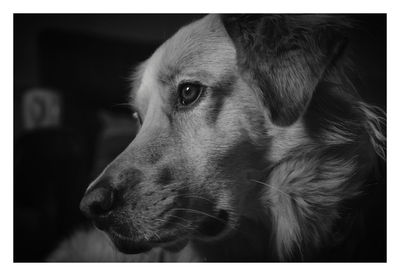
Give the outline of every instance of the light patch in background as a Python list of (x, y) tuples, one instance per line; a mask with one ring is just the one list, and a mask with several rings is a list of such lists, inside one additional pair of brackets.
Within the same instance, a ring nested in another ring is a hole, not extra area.
[(49, 89), (39, 88), (35, 88), (27, 91), (23, 94), (22, 103), (23, 106), (22, 109), (23, 126), (24, 130), (32, 130), (40, 128), (46, 128), (57, 127), (61, 125), (62, 102), (61, 96), (55, 91)]

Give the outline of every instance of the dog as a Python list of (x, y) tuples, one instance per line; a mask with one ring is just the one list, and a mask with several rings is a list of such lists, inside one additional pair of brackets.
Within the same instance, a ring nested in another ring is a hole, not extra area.
[[(385, 260), (384, 250), (377, 252), (365, 234), (368, 230), (367, 218), (374, 203), (384, 198), (384, 193), (374, 193), (384, 187), (379, 166), (386, 157), (385, 112), (362, 101), (349, 78), (347, 48), (352, 23), (345, 17), (338, 15), (220, 15), (212, 14), (185, 26), (158, 48), (151, 57), (138, 66), (132, 77), (131, 104), (134, 116), (140, 123), (140, 129), (132, 143), (89, 185), (80, 205), (81, 210), (106, 236), (96, 230), (78, 233), (60, 247), (50, 259), (56, 261), (320, 261)], [(372, 238), (384, 244), (385, 232), (380, 232)], [(113, 249), (107, 239), (111, 240), (117, 250)]]

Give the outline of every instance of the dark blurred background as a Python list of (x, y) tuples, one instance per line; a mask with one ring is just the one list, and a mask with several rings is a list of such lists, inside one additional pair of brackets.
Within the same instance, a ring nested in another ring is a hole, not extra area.
[[(43, 261), (59, 242), (86, 223), (78, 208), (80, 199), (89, 183), (135, 136), (137, 127), (126, 104), (130, 86), (129, 75), (135, 64), (146, 59), (160, 44), (183, 25), (203, 16), (202, 15), (176, 14), (87, 15), (57, 14), (14, 14), (14, 261)], [(352, 35), (351, 49), (357, 75), (354, 79), (356, 86), (365, 100), (386, 110), (386, 15), (357, 15), (358, 29)]]

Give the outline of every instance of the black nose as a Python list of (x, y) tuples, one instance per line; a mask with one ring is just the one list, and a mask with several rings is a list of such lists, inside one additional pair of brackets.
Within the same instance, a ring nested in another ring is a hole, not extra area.
[(96, 186), (87, 192), (81, 201), (80, 206), (81, 211), (89, 218), (93, 218), (105, 215), (112, 210), (113, 204), (115, 198), (114, 193), (115, 193), (111, 186), (104, 186), (96, 187)]

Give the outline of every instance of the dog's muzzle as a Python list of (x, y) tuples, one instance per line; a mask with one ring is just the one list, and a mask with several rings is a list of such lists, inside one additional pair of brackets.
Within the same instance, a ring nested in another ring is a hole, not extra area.
[(134, 241), (136, 237), (132, 236), (132, 230), (119, 224), (113, 213), (118, 206), (118, 192), (104, 176), (91, 186), (86, 192), (80, 203), (80, 208), (84, 215), (93, 221), (97, 228), (106, 232), (116, 246), (121, 252), (133, 254), (148, 251), (151, 247), (143, 243)]
[[(153, 247), (169, 247), (174, 248), (177, 244), (182, 245), (186, 239), (185, 235), (175, 234), (170, 235), (170, 230), (164, 232), (162, 227), (155, 237), (148, 236), (146, 239), (140, 233), (146, 232), (146, 226), (142, 224), (140, 230), (136, 228), (140, 223), (139, 221), (131, 222), (125, 218), (124, 206), (122, 190), (115, 189), (107, 177), (103, 176), (92, 184), (86, 192), (80, 204), (80, 208), (84, 215), (93, 221), (97, 228), (104, 231), (110, 238), (119, 251), (124, 253), (133, 254), (145, 252), (149, 250)], [(228, 212), (224, 210), (218, 210), (212, 205), (203, 206), (197, 210), (189, 208), (183, 204), (182, 208), (176, 207), (180, 210), (160, 219), (166, 221), (166, 225), (175, 219), (181, 217), (186, 220), (190, 220), (194, 222), (196, 226), (192, 232), (199, 238), (203, 240), (212, 239), (220, 235), (227, 227), (229, 216)], [(181, 247), (177, 246), (178, 250)]]

